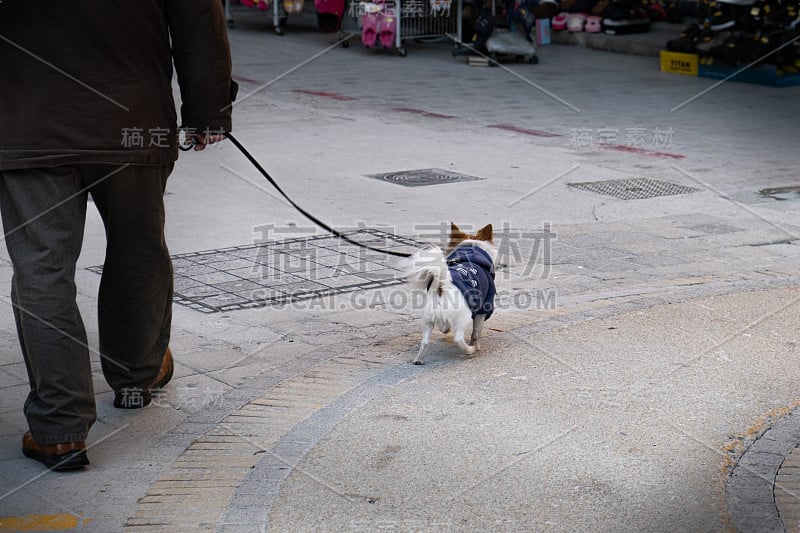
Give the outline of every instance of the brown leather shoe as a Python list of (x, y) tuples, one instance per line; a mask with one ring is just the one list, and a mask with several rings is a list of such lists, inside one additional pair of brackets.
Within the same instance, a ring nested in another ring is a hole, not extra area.
[(135, 409), (142, 408), (150, 404), (152, 400), (151, 390), (163, 388), (172, 378), (174, 371), (174, 364), (169, 346), (167, 348), (159, 372), (153, 382), (145, 389), (128, 388), (115, 390), (114, 406), (118, 408), (129, 409)]
[(22, 444), (23, 455), (43, 463), (49, 468), (56, 471), (63, 471), (81, 468), (90, 464), (86, 452), (85, 442), (62, 443), (51, 445), (43, 445), (36, 442), (29, 431), (23, 435)]
[(149, 388), (151, 389), (159, 389), (164, 387), (172, 378), (174, 370), (174, 364), (170, 349), (167, 347), (162, 365), (158, 374)]

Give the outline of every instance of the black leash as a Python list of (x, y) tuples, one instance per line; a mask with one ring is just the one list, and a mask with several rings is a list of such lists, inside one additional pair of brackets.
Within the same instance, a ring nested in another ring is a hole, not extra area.
[(355, 241), (321, 221), (316, 217), (305, 210), (296, 203), (286, 194), (269, 174), (237, 139), (229, 132), (224, 134), (252, 164), (273, 187), (298, 211), (310, 220), (326, 231), (339, 238), (347, 242), (362, 248), (397, 257), (411, 257), (411, 254), (377, 248)]

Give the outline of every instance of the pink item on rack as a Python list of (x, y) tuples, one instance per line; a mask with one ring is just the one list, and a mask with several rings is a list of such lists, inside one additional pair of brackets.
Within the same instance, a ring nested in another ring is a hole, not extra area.
[(567, 18), (568, 14), (564, 12), (555, 16), (552, 20), (552, 26), (551, 24), (552, 29), (558, 31), (566, 29)]
[(326, 31), (337, 31), (340, 29), (342, 17), (344, 16), (345, 6), (345, 0), (314, 0), (315, 9), (317, 13), (319, 26)]
[(370, 48), (375, 46), (378, 36), (378, 29), (380, 14), (379, 12), (365, 12), (362, 18), (362, 42), (365, 46)]
[(582, 13), (570, 13), (567, 18), (567, 30), (572, 33), (583, 32), (585, 23), (587, 19), (587, 15)]
[(598, 33), (602, 31), (602, 17), (596, 16), (589, 16), (584, 27), (584, 31), (588, 33)]
[(251, 8), (255, 6), (255, 4), (254, 0), (241, 0), (241, 4), (245, 6), (245, 7), (249, 7)]
[(381, 16), (378, 27), (378, 32), (381, 44), (385, 48), (393, 48), (395, 45), (395, 41), (397, 29), (397, 18), (395, 15), (394, 10), (388, 9), (381, 13)]

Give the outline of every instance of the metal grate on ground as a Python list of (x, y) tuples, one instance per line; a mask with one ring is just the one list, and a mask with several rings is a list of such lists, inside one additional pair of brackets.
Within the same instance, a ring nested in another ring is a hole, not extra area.
[[(396, 258), (361, 248), (330, 235), (321, 235), (182, 254), (172, 256), (174, 272), (174, 302), (205, 313), (210, 313), (285, 304), (317, 297), (341, 294), (358, 290), (378, 288), (402, 283), (401, 272)], [(351, 240), (380, 248), (401, 252), (411, 252), (425, 246), (421, 242), (373, 229), (360, 229), (345, 233)], [(87, 268), (96, 273), (102, 273), (102, 265)]]
[(482, 178), (434, 168), (429, 169), (424, 169), (401, 171), (386, 173), (365, 175), (368, 177), (409, 187), (415, 187), (469, 181), (481, 180)]
[(644, 199), (663, 196), (687, 194), (698, 192), (699, 189), (663, 181), (646, 178), (635, 178), (631, 179), (610, 180), (593, 182), (571, 183), (566, 184), (570, 187), (595, 193), (618, 198), (623, 200)]

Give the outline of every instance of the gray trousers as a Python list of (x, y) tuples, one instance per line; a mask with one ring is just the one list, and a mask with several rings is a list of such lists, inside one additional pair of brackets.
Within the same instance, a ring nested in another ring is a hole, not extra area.
[(173, 166), (76, 165), (0, 172), (0, 208), (7, 247), (13, 266), (11, 300), (22, 353), (27, 369), (31, 389), (23, 407), (33, 438), (42, 444), (85, 441), (96, 414), (89, 353), (98, 353), (87, 345), (86, 331), (76, 302), (75, 267), (82, 245), (88, 196), (90, 194), (104, 222), (107, 240), (105, 262), (98, 296), (99, 355), (104, 376), (113, 389), (148, 387), (158, 373), (169, 341), (173, 280), (171, 263), (164, 237), (163, 192)]

